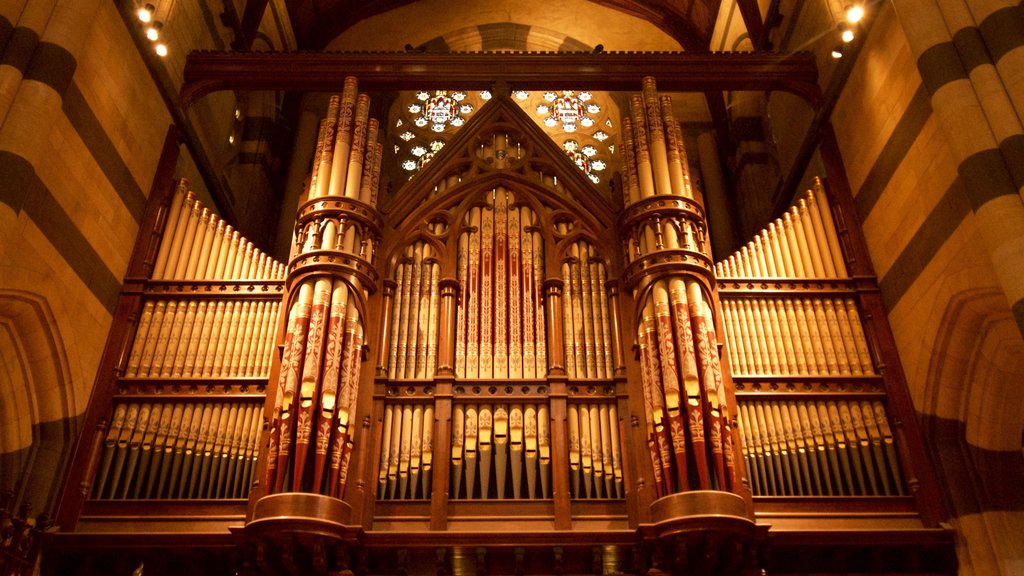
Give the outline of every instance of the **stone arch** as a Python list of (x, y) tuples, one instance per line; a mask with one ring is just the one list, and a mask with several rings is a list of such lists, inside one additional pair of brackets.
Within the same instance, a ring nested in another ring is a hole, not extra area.
[(52, 310), (44, 298), (32, 292), (17, 290), (0, 290), (0, 490), (12, 492), (16, 503), (26, 502), (35, 512), (49, 511), (54, 503), (68, 461), (78, 425), (72, 413), (76, 404), (66, 349)]
[(963, 291), (953, 294), (943, 312), (929, 364), (924, 392), (920, 406), (925, 432), (940, 482), (945, 484), (948, 504), (962, 538), (959, 548), (962, 567), (969, 566), (974, 574), (1007, 573), (1003, 561), (1017, 553), (1013, 534), (1020, 534), (1024, 498), (1019, 491), (1019, 482), (1024, 473), (1024, 457), (1021, 450), (1021, 435), (1024, 428), (1024, 397), (1019, 390), (1020, 382), (1024, 381), (1024, 344), (1002, 291), (991, 287)]
[(964, 291), (953, 295), (943, 314), (929, 366), (927, 382), (921, 409), (924, 413), (945, 419), (955, 419), (964, 425), (964, 441), (974, 446), (989, 450), (1020, 450), (1021, 434), (1024, 429), (1024, 397), (1019, 392), (1019, 384), (1024, 378), (1024, 345), (1002, 291), (993, 288)]

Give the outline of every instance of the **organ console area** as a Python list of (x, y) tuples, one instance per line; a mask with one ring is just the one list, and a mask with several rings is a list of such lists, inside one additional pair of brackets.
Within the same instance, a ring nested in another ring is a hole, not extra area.
[[(649, 76), (622, 100), (619, 178), (613, 194), (597, 186), (508, 94), (497, 91), (408, 182), (382, 186), (388, 124), (370, 113), (380, 102), (351, 77), (329, 102), (319, 130), (305, 195), (296, 212), (291, 251), (281, 263), (260, 251), (194, 197), (184, 180), (153, 200), (135, 257), (142, 276), (127, 278), (98, 384), (61, 504), (49, 573), (88, 573), (101, 551), (129, 541), (135, 556), (159, 572), (181, 556), (238, 574), (799, 574), (812, 572), (941, 573), (949, 567), (948, 532), (939, 528), (933, 484), (873, 276), (867, 275), (848, 201), (833, 198), (821, 181), (733, 255), (712, 255), (704, 201), (671, 100)], [(883, 556), (858, 556), (864, 544), (887, 547)]]

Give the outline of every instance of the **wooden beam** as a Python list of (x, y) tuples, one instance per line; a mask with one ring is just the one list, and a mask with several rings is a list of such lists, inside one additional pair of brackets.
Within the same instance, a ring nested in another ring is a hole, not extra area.
[(250, 0), (246, 3), (241, 22), (241, 30), (242, 40), (245, 44), (244, 49), (248, 50), (251, 49), (268, 4), (268, 0)]
[(345, 76), (357, 76), (361, 88), (369, 91), (422, 89), (436, 86), (448, 89), (487, 89), (500, 80), (518, 89), (539, 89), (568, 85), (595, 90), (624, 91), (639, 90), (643, 76), (656, 76), (660, 90), (668, 92), (743, 90), (779, 90), (796, 94), (816, 108), (820, 99), (816, 63), (812, 54), (633, 52), (594, 53), (584, 52), (562, 53), (481, 53), (346, 52), (342, 53), (192, 52), (187, 56), (181, 98), (186, 106), (204, 95), (221, 90), (341, 91)]
[(757, 47), (763, 45), (766, 30), (762, 19), (758, 2), (755, 0), (736, 0), (736, 2), (753, 46)]
[(731, 166), (730, 159), (734, 156), (736, 146), (731, 133), (730, 123), (723, 93), (719, 91), (705, 91), (705, 98), (715, 131), (721, 164), (724, 167)]

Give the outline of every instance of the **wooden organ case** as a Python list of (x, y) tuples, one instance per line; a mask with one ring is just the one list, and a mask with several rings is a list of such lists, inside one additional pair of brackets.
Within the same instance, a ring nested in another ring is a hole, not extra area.
[(275, 264), (193, 199), (184, 184), (150, 209), (152, 236), (140, 235), (135, 277), (126, 286), (87, 420), (92, 431), (80, 441), (44, 572), (89, 574), (120, 560), (162, 575), (187, 557), (199, 573), (284, 574), (660, 574), (943, 573), (953, 571), (949, 532), (937, 527), (941, 515), (878, 293), (847, 204), (829, 199), (820, 183), (740, 251), (713, 263), (704, 210), (670, 100), (648, 77), (623, 114), (621, 198), (601, 194), (512, 99), (497, 93), (425, 168), (392, 196), (380, 195), (381, 129), (369, 116), (370, 99), (350, 77), (322, 120), (306, 200), (299, 206), (290, 261)]

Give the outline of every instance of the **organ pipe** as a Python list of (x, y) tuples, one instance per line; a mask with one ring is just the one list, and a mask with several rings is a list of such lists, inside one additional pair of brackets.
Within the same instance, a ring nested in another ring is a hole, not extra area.
[[(261, 422), (261, 416), (254, 401), (237, 401), (217, 403), (171, 401), (158, 404), (143, 402), (120, 402), (116, 404), (94, 485), (93, 498), (106, 500), (188, 498), (240, 498), (246, 495), (252, 480), (250, 475), (238, 470), (239, 462), (255, 460), (256, 435), (248, 433)], [(194, 464), (198, 455), (201, 464)]]
[[(487, 193), (481, 206), (474, 206), (467, 212), (463, 230), (458, 239), (457, 272), (463, 291), (456, 314), (456, 374), (462, 378), (534, 378), (544, 376), (547, 371), (543, 323), (543, 309), (539, 307), (543, 276), (543, 246), (534, 225), (535, 216), (529, 207), (517, 205), (514, 194), (502, 186)], [(400, 343), (391, 345), (400, 356), (403, 337), (401, 329), (393, 330)]]
[[(670, 97), (659, 97), (653, 77), (644, 79), (641, 93), (630, 98), (630, 120), (624, 134), (627, 189), (635, 185), (630, 181), (635, 173), (640, 196), (627, 195), (627, 212), (623, 221), (630, 229), (632, 241), (627, 247), (628, 271), (658, 253), (660, 273), (629, 281), (640, 282), (637, 325), (637, 335), (652, 465), (658, 497), (693, 490), (739, 491), (741, 485), (734, 464), (735, 455), (732, 422), (734, 411), (722, 372), (714, 310), (715, 295), (705, 287), (712, 284), (713, 269), (705, 242), (703, 213), (688, 182), (688, 168)], [(682, 265), (671, 268), (659, 262), (703, 263), (705, 271)], [(739, 322), (739, 317), (722, 318), (722, 324)], [(746, 341), (742, 352), (755, 351)], [(647, 200), (655, 196), (665, 199), (655, 203)]]
[[(757, 481), (750, 483), (756, 496), (829, 496), (836, 495), (859, 496), (897, 496), (905, 493), (895, 451), (890, 449), (893, 443), (885, 407), (881, 400), (791, 401), (745, 399), (740, 402), (740, 424), (744, 441), (744, 461)], [(772, 465), (765, 463), (774, 458)]]
[(161, 281), (232, 280), (279, 280), (284, 278), (284, 266), (257, 249), (209, 209), (203, 206), (188, 189), (188, 181), (180, 180), (172, 199), (161, 241), (153, 267), (152, 279)]
[[(271, 423), (271, 438), (267, 468), (268, 492), (304, 492), (339, 498), (344, 497), (349, 461), (354, 444), (352, 421), (358, 398), (361, 352), (365, 335), (359, 307), (370, 287), (346, 275), (347, 270), (318, 269), (319, 253), (344, 253), (368, 263), (372, 262), (376, 240), (374, 229), (356, 214), (366, 205), (372, 212), (377, 148), (377, 122), (368, 118), (369, 96), (358, 94), (355, 79), (347, 78), (342, 95), (330, 98), (327, 116), (321, 124), (307, 203), (300, 207), (291, 266), (288, 321), (285, 329), (284, 346)], [(397, 360), (388, 368), (415, 374), (417, 366), (398, 365)], [(333, 198), (336, 211), (323, 210), (320, 198)], [(388, 477), (388, 488), (394, 492), (397, 470)], [(408, 358), (414, 362), (417, 350), (414, 343)], [(391, 417), (392, 429), (404, 416)], [(410, 302), (414, 297), (406, 291), (400, 295)]]

